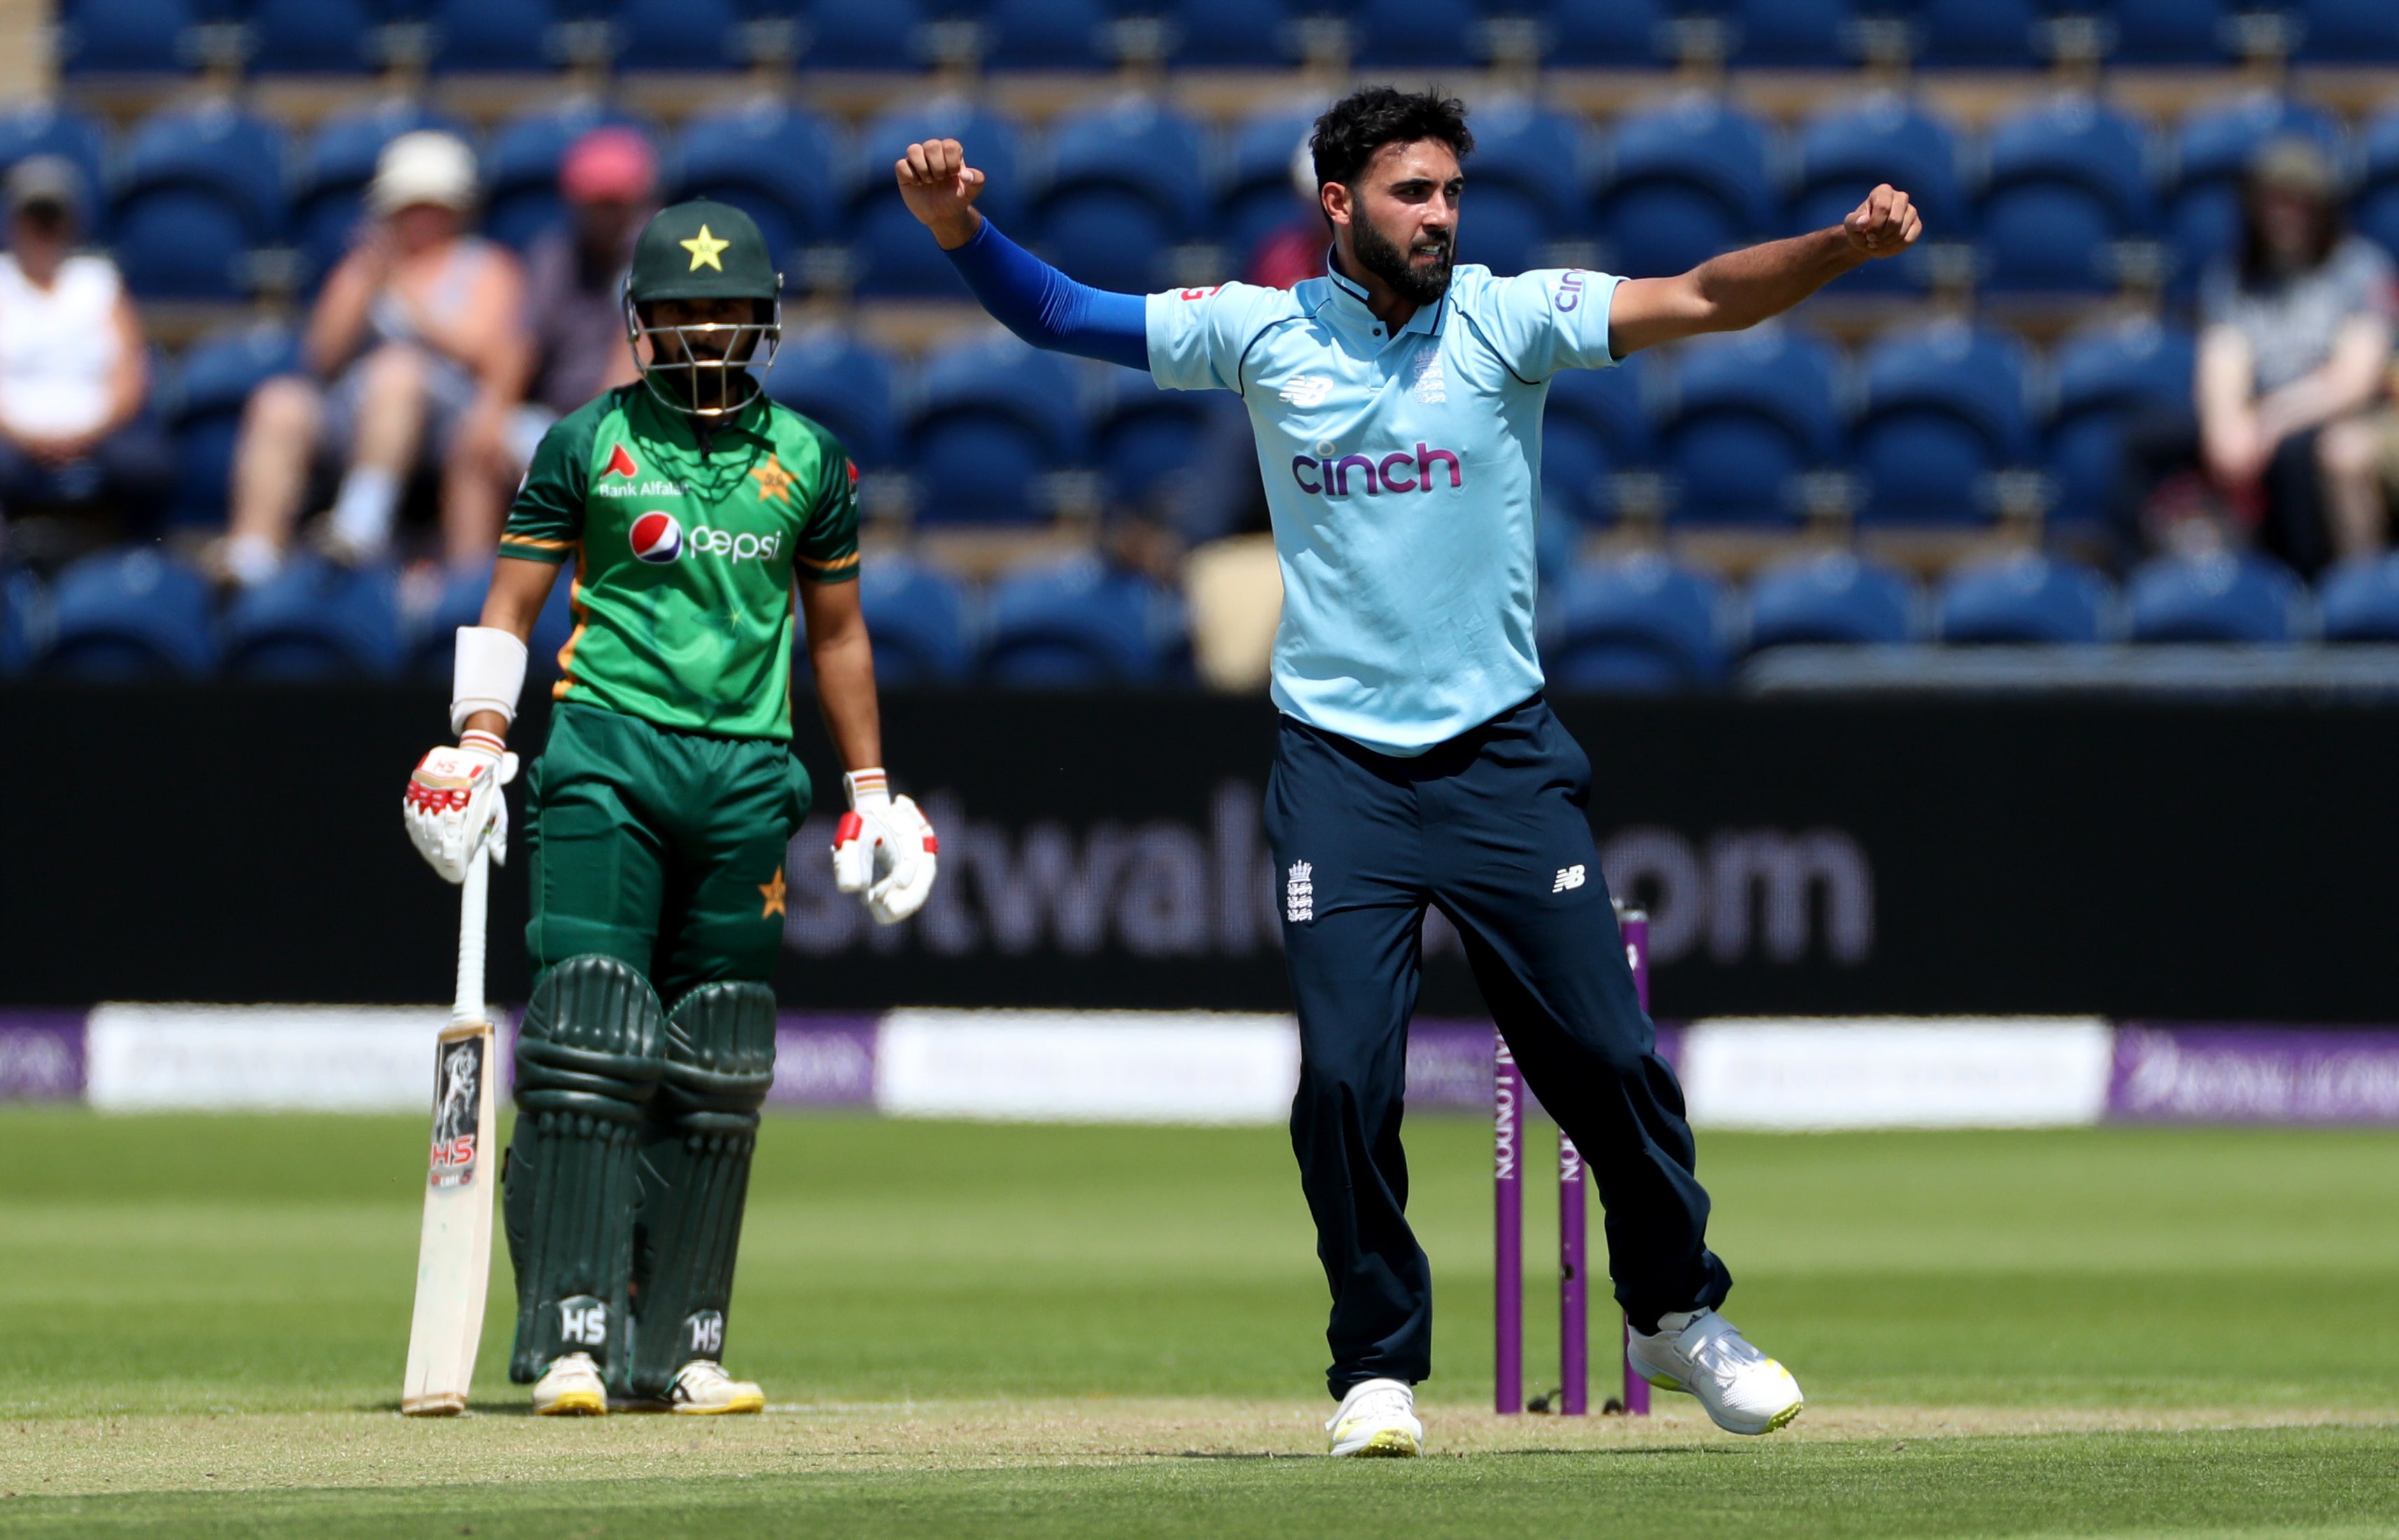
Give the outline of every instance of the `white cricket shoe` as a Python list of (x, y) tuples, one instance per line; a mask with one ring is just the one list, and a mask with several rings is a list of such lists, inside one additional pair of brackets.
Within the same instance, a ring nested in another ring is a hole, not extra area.
[(668, 1403), (673, 1413), (695, 1415), (762, 1413), (766, 1403), (760, 1385), (733, 1379), (713, 1360), (695, 1359), (686, 1363), (678, 1372), (668, 1392)]
[(1657, 1387), (1695, 1395), (1717, 1426), (1737, 1434), (1759, 1435), (1783, 1427), (1803, 1411), (1804, 1398), (1792, 1373), (1746, 1341), (1736, 1327), (1712, 1309), (1662, 1316), (1657, 1334), (1632, 1333), (1628, 1355), (1633, 1367)]
[(590, 1356), (582, 1352), (566, 1353), (551, 1362), (533, 1388), (533, 1411), (539, 1416), (600, 1416), (607, 1413), (607, 1398), (602, 1376)]
[(1325, 1425), (1330, 1437), (1330, 1453), (1335, 1456), (1412, 1458), (1419, 1455), (1424, 1428), (1413, 1411), (1413, 1389), (1407, 1383), (1379, 1377), (1362, 1382), (1350, 1387), (1332, 1419)]

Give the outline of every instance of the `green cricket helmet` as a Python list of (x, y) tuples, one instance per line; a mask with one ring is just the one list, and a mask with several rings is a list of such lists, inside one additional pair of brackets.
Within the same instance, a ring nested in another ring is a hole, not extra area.
[[(623, 315), (644, 380), (655, 398), (672, 410), (705, 418), (723, 415), (746, 406), (752, 391), (737, 384), (737, 377), (769, 367), (779, 343), (781, 281), (765, 239), (752, 217), (731, 205), (697, 198), (663, 209), (651, 219), (638, 236), (623, 295)], [(657, 325), (651, 307), (661, 301), (752, 301), (749, 322), (667, 327)], [(649, 339), (648, 358), (642, 358), (642, 339)]]

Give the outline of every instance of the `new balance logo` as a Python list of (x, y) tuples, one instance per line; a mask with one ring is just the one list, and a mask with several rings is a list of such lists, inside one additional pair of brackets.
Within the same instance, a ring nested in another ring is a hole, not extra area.
[(1587, 878), (1585, 864), (1577, 864), (1558, 870), (1553, 882), (1552, 895), (1579, 888), (1585, 885)]
[(1308, 409), (1321, 405), (1330, 394), (1334, 383), (1329, 377), (1307, 375), (1300, 375), (1293, 379), (1278, 392), (1281, 399), (1297, 407)]
[(585, 1346), (603, 1346), (607, 1340), (607, 1307), (600, 1303), (582, 1306), (562, 1303), (562, 1338), (566, 1342)]
[(1305, 860), (1293, 863), (1288, 871), (1285, 899), (1287, 923), (1309, 923), (1313, 918), (1313, 896), (1312, 865)]

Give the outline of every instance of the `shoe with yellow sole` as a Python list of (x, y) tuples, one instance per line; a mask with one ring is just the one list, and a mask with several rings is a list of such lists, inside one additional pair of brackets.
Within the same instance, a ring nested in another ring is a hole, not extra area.
[(1325, 1425), (1330, 1437), (1330, 1454), (1343, 1457), (1416, 1458), (1420, 1452), (1424, 1428), (1414, 1413), (1412, 1386), (1398, 1380), (1380, 1378), (1363, 1381), (1350, 1387), (1332, 1419)]
[(686, 1363), (674, 1377), (666, 1400), (674, 1413), (695, 1415), (749, 1414), (762, 1413), (766, 1403), (762, 1388), (754, 1383), (734, 1380), (713, 1360), (696, 1359)]
[(539, 1416), (599, 1416), (607, 1414), (607, 1396), (600, 1372), (589, 1353), (573, 1352), (553, 1359), (533, 1388), (533, 1411)]
[(1804, 1396), (1791, 1372), (1745, 1340), (1738, 1329), (1711, 1308), (1662, 1316), (1657, 1334), (1632, 1333), (1628, 1350), (1631, 1366), (1658, 1388), (1695, 1395), (1716, 1425), (1735, 1434), (1760, 1435), (1785, 1426), (1804, 1410)]

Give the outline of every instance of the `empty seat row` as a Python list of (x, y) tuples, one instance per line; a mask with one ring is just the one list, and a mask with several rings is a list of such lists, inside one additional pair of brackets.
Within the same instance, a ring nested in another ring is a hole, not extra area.
[(908, 70), (969, 53), (996, 67), (1088, 71), (1139, 55), (1193, 66), (1281, 67), (1335, 47), (1362, 66), (1470, 67), (1498, 57), (1537, 57), (1558, 67), (1643, 68), (1706, 52), (1745, 66), (1836, 68), (1897, 53), (1934, 67), (2025, 68), (2067, 54), (2135, 64), (2223, 64), (2261, 50), (2320, 61), (2399, 61), (2399, 20), (2381, 0), (889, 0), (867, 8), (821, 0), (64, 0), (63, 65), (70, 74), (157, 73), (193, 68), (210, 51), (197, 28), (237, 22), (232, 44), (248, 67), (268, 72), (357, 73), (388, 62), (396, 47), (393, 23), (414, 23), (415, 43), (435, 70), (510, 72), (599, 60), (627, 70), (712, 70), (794, 56), (810, 68)]
[[(1936, 241), (1975, 241), (1983, 280), (2000, 289), (2096, 292), (2120, 281), (2126, 242), (2161, 243), (2181, 287), (2232, 245), (2241, 173), (2259, 146), (2280, 134), (2314, 139), (2352, 180), (2356, 224), (2399, 249), (2399, 108), (2368, 122), (2355, 137), (2322, 109), (2271, 95), (2244, 98), (2197, 112), (2171, 136), (2089, 98), (2063, 97), (2006, 118), (1977, 142), (1901, 97), (1877, 97), (1807, 123), (1787, 138), (1710, 97), (1628, 114), (1606, 128), (1515, 99), (1480, 107), (1459, 256), (1508, 273), (1543, 265), (1595, 265), (1637, 276), (1678, 271), (1741, 243), (1837, 222), (1876, 181), (1893, 181), (1917, 197)], [(1064, 117), (1037, 140), (1007, 115), (958, 98), (913, 104), (872, 120), (853, 136), (806, 110), (766, 98), (698, 115), (666, 143), (670, 195), (721, 196), (756, 216), (796, 287), (804, 248), (847, 245), (858, 289), (867, 294), (964, 294), (951, 269), (897, 198), (888, 169), (915, 139), (962, 138), (991, 178), (984, 207), (1078, 278), (1118, 290), (1150, 290), (1174, 282), (1177, 247), (1213, 243), (1234, 263), (1264, 236), (1305, 214), (1290, 184), (1291, 157), (1310, 126), (1308, 111), (1274, 112), (1214, 136), (1180, 113), (1137, 98)], [(165, 111), (136, 126), (113, 153), (96, 124), (47, 105), (0, 116), (0, 166), (38, 151), (68, 155), (107, 196), (99, 222), (140, 294), (206, 299), (245, 291), (252, 250), (293, 243), (320, 276), (349, 241), (377, 151), (397, 132), (463, 124), (401, 101), (334, 117), (296, 149), (279, 126), (222, 103)], [(597, 124), (636, 120), (589, 103), (528, 115), (497, 128), (484, 148), (484, 229), (520, 247), (561, 218), (557, 169), (573, 140)], [(1930, 258), (1921, 252), (1840, 279), (1845, 290), (1892, 289), (1925, 280)]]
[(2282, 644), (2319, 638), (2333, 642), (2399, 642), (2399, 553), (2338, 566), (2326, 573), (2313, 595), (2286, 569), (2264, 558), (2229, 553), (2157, 559), (2134, 571), (2121, 593), (2098, 572), (2056, 557), (2030, 554), (1954, 571), (1931, 595), (1896, 571), (1839, 550), (1768, 570), (1739, 594), (1709, 576), (1652, 553), (1578, 567), (1545, 606), (1541, 646), (1547, 677), (1559, 688), (1660, 692), (1720, 685), (1737, 657), (1770, 647), (1798, 644), (2090, 644), (2108, 642)]
[[(148, 546), (87, 557), (62, 572), (47, 592), (20, 571), (0, 582), (0, 673), (24, 669), (90, 680), (207, 675), (284, 681), (398, 676), (438, 682), (450, 679), (454, 631), (480, 617), (488, 574), (462, 572), (422, 609), (405, 610), (390, 571), (345, 569), (311, 558), (295, 561), (272, 580), (237, 597), (219, 615), (206, 582), (195, 569)], [(975, 678), (1015, 687), (1175, 683), (1190, 678), (1181, 599), (1147, 579), (1084, 557), (1013, 574), (982, 593), (929, 567), (894, 556), (868, 563), (860, 594), (876, 648), (877, 676), (889, 683), (938, 683)], [(572, 629), (568, 584), (560, 582), (535, 626), (530, 647), (535, 680), (556, 677), (556, 658)]]

